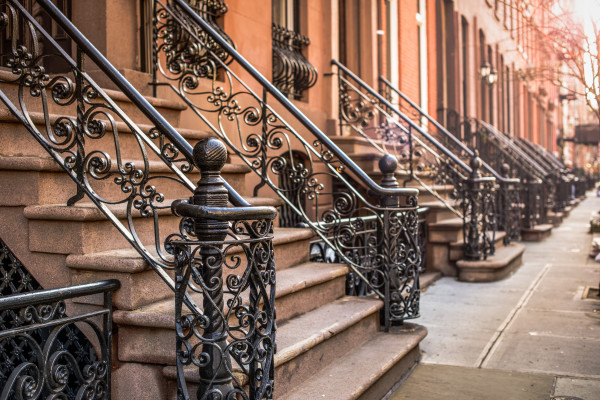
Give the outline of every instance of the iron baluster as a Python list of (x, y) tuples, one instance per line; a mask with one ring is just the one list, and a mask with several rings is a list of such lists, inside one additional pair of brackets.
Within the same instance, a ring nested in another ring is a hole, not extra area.
[(482, 164), (476, 149), (475, 155), (471, 161), (472, 172), (465, 187), (463, 207), (463, 215), (468, 216), (463, 226), (463, 235), (465, 243), (465, 250), (464, 255), (466, 260), (475, 260), (486, 259), (488, 254), (494, 254), (495, 220), (495, 207), (493, 199), (494, 195), (494, 181), (486, 178), (482, 177), (479, 171)]
[[(421, 264), (420, 248), (418, 244), (418, 221), (417, 208), (401, 215), (393, 210), (400, 206), (398, 197), (387, 196), (380, 199), (383, 210), (383, 217), (378, 224), (378, 241), (380, 245), (379, 251), (385, 282), (385, 306), (380, 319), (387, 332), (391, 325), (402, 324), (405, 319), (419, 317), (420, 284), (419, 279), (419, 271)], [(382, 186), (388, 188), (400, 187), (394, 175), (397, 167), (397, 161), (395, 157), (389, 154), (379, 159), (379, 168), (383, 175)]]

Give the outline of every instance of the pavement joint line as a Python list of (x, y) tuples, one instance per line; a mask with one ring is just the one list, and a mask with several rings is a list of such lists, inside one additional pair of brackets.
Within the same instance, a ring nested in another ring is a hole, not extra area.
[(514, 307), (486, 345), (474, 365), (478, 368), (483, 368), (487, 362), (491, 357), (499, 345), (502, 334), (508, 329), (518, 314), (529, 300), (535, 290), (540, 284), (542, 279), (547, 273), (552, 265), (553, 264), (547, 263), (527, 289), (515, 307)]

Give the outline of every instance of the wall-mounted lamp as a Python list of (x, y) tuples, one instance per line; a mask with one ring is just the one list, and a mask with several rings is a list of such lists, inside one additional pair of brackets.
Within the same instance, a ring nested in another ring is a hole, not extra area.
[(498, 78), (498, 75), (497, 70), (492, 67), (488, 62), (484, 62), (481, 66), (480, 71), (480, 75), (483, 80), (490, 86), (496, 83)]

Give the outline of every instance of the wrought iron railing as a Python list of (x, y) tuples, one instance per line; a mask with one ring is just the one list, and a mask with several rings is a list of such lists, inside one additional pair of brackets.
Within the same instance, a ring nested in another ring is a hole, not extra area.
[(558, 212), (562, 211), (574, 197), (573, 186), (576, 179), (575, 175), (559, 160), (554, 155), (538, 144), (535, 144), (523, 138), (515, 138), (514, 143), (546, 170), (555, 187), (555, 192), (553, 211)]
[[(386, 302), (384, 324), (418, 316), (418, 268), (420, 257), (417, 241), (417, 190), (383, 186), (376, 183), (288, 100), (285, 96), (224, 40), (182, 0), (156, 0), (155, 22), (157, 34), (155, 71), (158, 75), (153, 84), (171, 88), (196, 115), (199, 129), (209, 129), (225, 142), (234, 155), (247, 164), (258, 175), (258, 183), (254, 188), (254, 196), (262, 189), (269, 195), (278, 195), (289, 209), (339, 256), (351, 269), (355, 277)], [(202, 73), (203, 69), (189, 64), (185, 57), (172, 58), (178, 45), (167, 32), (174, 26), (187, 33), (207, 55), (208, 69), (221, 69), (223, 74), (211, 77)], [(378, 234), (357, 249), (351, 239), (366, 228), (368, 218), (375, 219)], [(214, 42), (225, 50), (233, 62), (229, 65), (209, 47)], [(352, 176), (373, 195), (368, 197), (358, 188), (349, 183), (345, 174)], [(297, 183), (293, 188), (282, 184), (281, 174)], [(353, 254), (357, 251), (365, 256), (360, 260), (354, 259)], [(284, 119), (283, 115), (294, 120), (294, 127)], [(293, 165), (289, 161), (298, 159), (303, 160)], [(403, 282), (395, 288), (393, 282)]]
[[(445, 126), (441, 124), (426, 113), (406, 95), (392, 85), (387, 79), (380, 77), (381, 90), (393, 104), (409, 116), (426, 131), (433, 135), (456, 154), (462, 157), (471, 158), (480, 151), (472, 136), (471, 129), (472, 121), (462, 119), (456, 111), (449, 109), (439, 109), (438, 113)], [(482, 157), (482, 169), (486, 174), (495, 177), (498, 185), (495, 199), (496, 205), (495, 210), (497, 229), (506, 232), (503, 240), (505, 244), (520, 240), (520, 215), (522, 207), (522, 202), (520, 195), (522, 182), (518, 176), (511, 176), (510, 171), (506, 170), (502, 164), (491, 165), (486, 157)]]
[[(182, 243), (215, 248), (230, 244), (222, 239), (196, 236), (202, 226), (212, 227), (210, 214), (196, 215), (201, 221), (193, 223), (187, 218), (177, 221), (171, 211), (172, 201), (203, 190), (206, 186), (197, 189), (192, 180), (197, 173), (193, 157), (198, 165), (219, 153), (216, 139), (202, 141), (194, 148), (134, 89), (49, 0), (38, 0), (37, 4), (72, 40), (76, 61), (59, 46), (53, 38), (17, 0), (1, 0), (0, 5), (1, 34), (9, 36), (11, 45), (2, 56), (12, 76), (5, 74), (0, 82), (7, 86), (14, 85), (18, 90), (0, 90), (0, 100), (77, 185), (77, 194), (67, 202), (71, 205), (87, 197), (107, 218), (176, 294), (179, 316), (182, 322), (178, 327), (178, 341), (187, 333), (198, 334), (207, 322), (208, 307), (205, 301), (203, 310), (195, 304), (188, 292), (202, 291), (204, 297), (217, 302), (214, 285), (221, 285), (213, 280), (203, 283), (194, 275), (189, 285), (172, 279), (173, 270), (186, 272), (181, 255)], [(220, 214), (232, 217), (231, 233), (236, 247), (247, 247), (254, 250), (245, 256), (252, 267), (252, 283), (247, 305), (249, 310), (263, 308), (264, 295), (255, 293), (260, 284), (256, 278), (269, 279), (263, 282), (274, 290), (274, 265), (270, 255), (256, 250), (256, 245), (266, 245), (269, 236), (259, 237), (255, 235), (266, 233), (261, 229), (276, 214), (273, 208), (253, 208), (223, 180), (212, 175), (213, 163), (208, 162), (201, 179), (215, 179), (218, 183)], [(149, 125), (136, 124), (98, 84), (85, 72), (84, 64), (92, 64), (120, 89), (140, 112), (150, 121)], [(244, 346), (239, 342), (226, 350), (233, 359), (239, 360), (249, 374), (259, 380), (272, 375), (273, 364), (263, 364), (268, 343), (254, 343), (254, 354), (244, 354)], [(181, 349), (177, 356), (200, 364), (201, 377), (212, 376), (208, 386), (216, 394), (215, 376), (199, 354), (200, 360)], [(267, 318), (261, 312), (253, 316), (258, 319), (252, 331), (255, 339), (266, 318), (274, 327), (274, 313)], [(241, 291), (247, 289), (230, 274), (226, 280), (229, 289), (237, 288)], [(45, 72), (46, 63), (56, 66), (67, 72), (54, 75)], [(225, 261), (209, 257), (201, 260), (211, 267)], [(183, 316), (182, 303), (190, 310), (191, 316)], [(245, 223), (258, 215), (265, 221)], [(228, 298), (228, 307), (233, 307), (241, 293), (232, 301)], [(265, 274), (255, 272), (268, 265)], [(178, 215), (186, 215), (184, 210), (176, 208)], [(236, 206), (226, 209), (228, 200)], [(269, 390), (263, 390), (265, 398), (269, 398)], [(194, 260), (189, 268), (199, 267)], [(196, 341), (192, 339), (188, 344), (194, 346)]]
[(521, 193), (523, 204), (522, 215), (523, 227), (530, 229), (536, 226), (547, 222), (547, 211), (552, 208), (555, 187), (546, 170), (525, 153), (508, 138), (491, 125), (483, 121), (473, 119), (469, 125), (474, 129), (471, 133), (473, 140), (481, 152), (483, 158), (487, 160), (493, 167), (506, 170), (508, 174), (520, 178), (522, 182)]
[(303, 54), (303, 50), (310, 44), (309, 38), (305, 36), (274, 23), (273, 22), (272, 27), (273, 65), (273, 83), (276, 88), (284, 94), (295, 99), (301, 99), (305, 91), (314, 86), (316, 83), (318, 75), (316, 68), (309, 62)]
[[(110, 399), (111, 375), (112, 309), (112, 293), (119, 288), (120, 283), (114, 280), (100, 282), (61, 288), (14, 294), (0, 297), (0, 314), (4, 317), (0, 333), (0, 344), (3, 374), (0, 380), (2, 385), (0, 399), (71, 399), (95, 398)], [(103, 293), (104, 302), (100, 310), (68, 316), (66, 312), (66, 302), (71, 299)], [(99, 326), (98, 317), (102, 321)]]
[[(384, 153), (391, 152), (399, 161), (409, 177), (404, 181), (405, 185), (414, 180), (420, 187), (442, 202), (464, 221), (465, 255), (466, 259), (484, 259), (489, 255), (494, 253), (494, 197), (485, 192), (494, 193), (494, 177), (481, 177), (479, 170), (480, 164), (475, 153), (466, 162), (423, 129), (412, 118), (420, 119), (419, 109), (415, 109), (413, 118), (408, 117), (339, 62), (333, 60), (332, 65), (336, 65), (340, 95), (339, 117), (341, 130), (349, 129), (367, 140), (375, 150)], [(450, 195), (446, 196), (434, 188), (438, 185), (451, 188)], [(423, 172), (430, 176), (433, 184), (428, 184), (423, 176)], [(488, 211), (487, 215), (479, 214), (483, 209)], [(460, 149), (460, 154), (464, 156), (464, 151)], [(471, 166), (466, 163), (475, 162)]]

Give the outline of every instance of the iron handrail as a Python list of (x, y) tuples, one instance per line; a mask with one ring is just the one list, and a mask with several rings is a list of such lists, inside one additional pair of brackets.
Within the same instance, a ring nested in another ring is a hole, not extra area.
[(334, 155), (345, 164), (348, 168), (366, 187), (379, 196), (413, 196), (418, 194), (418, 189), (404, 188), (384, 188), (378, 184), (367, 174), (349, 157), (323, 132), (308, 118), (266, 78), (256, 69), (220, 35), (216, 31), (214, 28), (193, 11), (185, 1), (181, 0), (172, 0), (193, 22), (197, 24), (234, 60), (272, 96)]
[(549, 174), (549, 172), (541, 166), (534, 160), (512, 141), (506, 137), (497, 128), (486, 122), (481, 120), (475, 120), (486, 129), (490, 133), (512, 149), (514, 151), (524, 160), (534, 168), (535, 168), (537, 172), (546, 178)]
[(453, 153), (434, 138), (423, 130), (411, 120), (398, 110), (384, 98), (346, 67), (336, 60), (331, 60), (331, 65), (334, 65), (354, 80), (370, 94), (383, 104), (390, 109), (408, 123), (410, 127), (414, 129), (431, 143), (442, 153), (458, 165), (469, 174), (472, 173), (472, 169)]
[(47, 303), (106, 292), (113, 292), (119, 289), (121, 285), (119, 281), (114, 279), (54, 289), (49, 289), (24, 293), (19, 293), (0, 297), (0, 310), (9, 309), (20, 308), (39, 303)]
[[(379, 80), (416, 110), (418, 111), (421, 116), (425, 118), (450, 140), (462, 150), (471, 157), (476, 153), (459, 140), (437, 121), (434, 119), (400, 91), (395, 87), (386, 79), (380, 75)], [(482, 165), (484, 169), (501, 182), (508, 183), (517, 183), (521, 180), (517, 178), (508, 178), (501, 175), (486, 162), (482, 159)]]
[[(193, 159), (192, 154), (193, 148), (171, 125), (121, 74), (96, 48), (50, 0), (36, 0), (53, 19), (71, 38), (83, 51), (111, 80), (132, 102), (135, 106), (143, 112), (145, 116), (171, 140), (188, 160), (193, 164)], [(235, 206), (243, 206), (245, 207), (252, 206), (225, 181), (224, 183), (229, 193), (229, 201)]]

